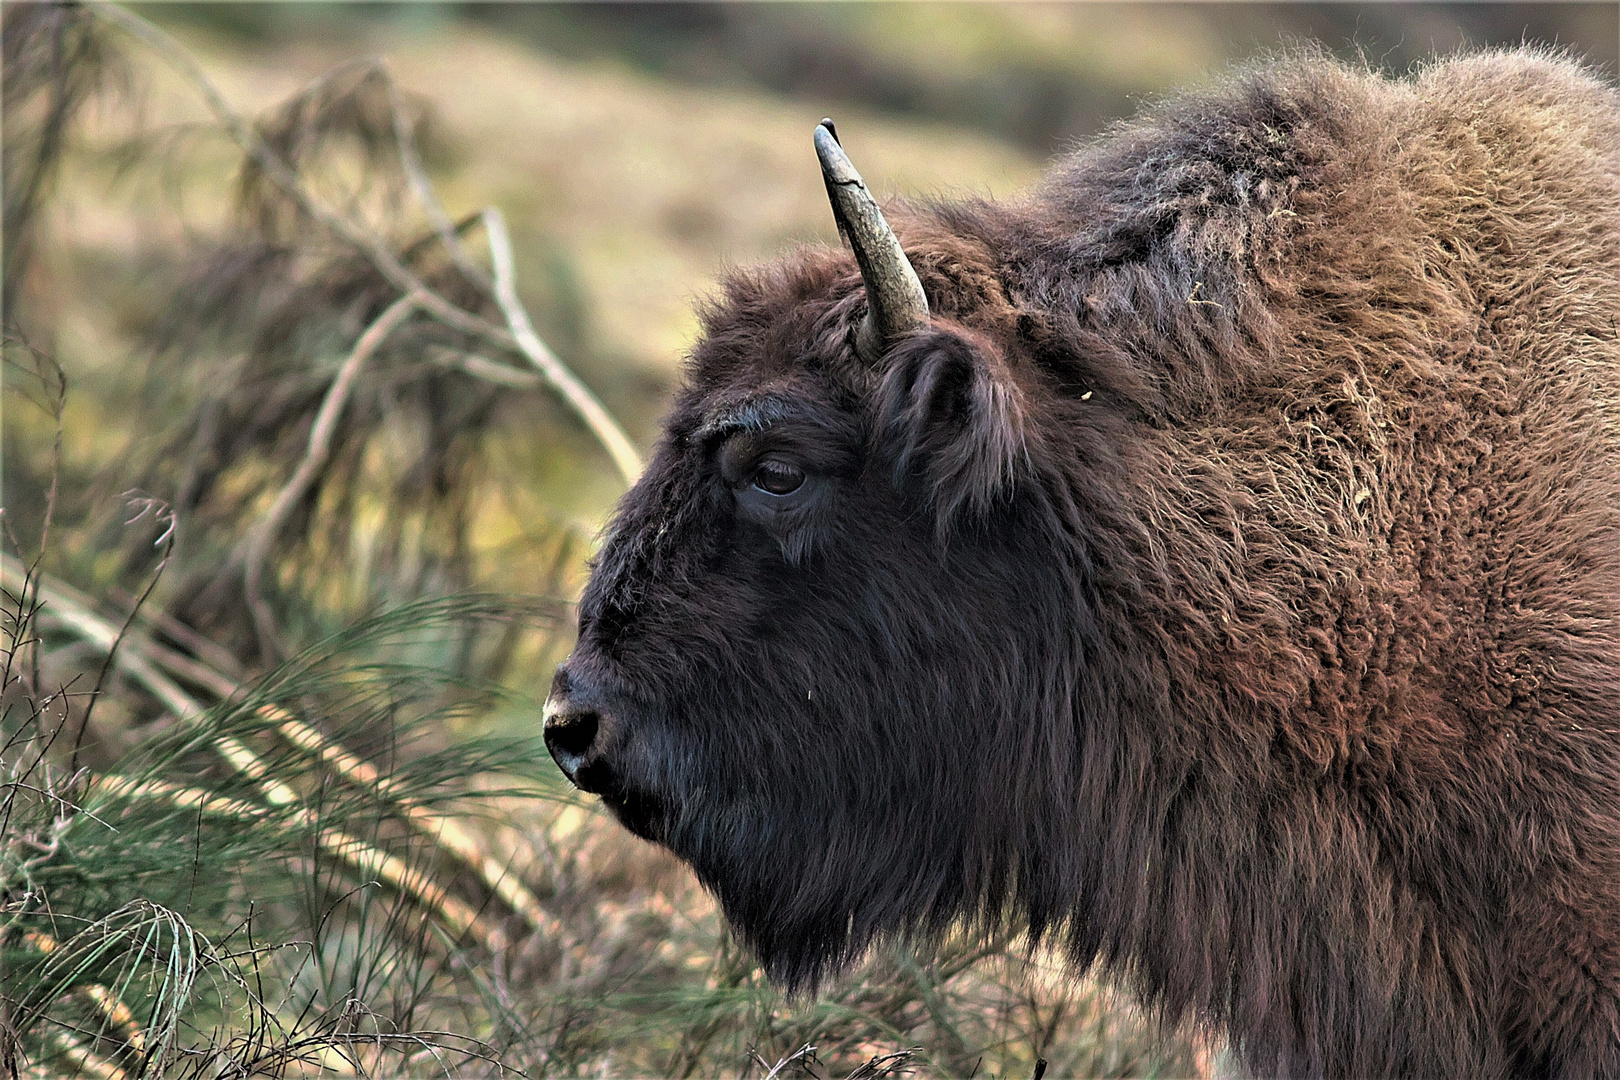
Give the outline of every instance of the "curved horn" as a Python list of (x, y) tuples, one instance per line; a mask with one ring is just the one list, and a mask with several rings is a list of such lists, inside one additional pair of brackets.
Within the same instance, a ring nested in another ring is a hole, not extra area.
[(826, 118), (815, 128), (814, 139), (830, 201), (840, 233), (851, 243), (868, 296), (868, 311), (856, 338), (857, 351), (867, 362), (876, 361), (889, 341), (927, 321), (929, 313), (927, 298), (917, 275), (867, 187), (841, 147), (831, 120)]

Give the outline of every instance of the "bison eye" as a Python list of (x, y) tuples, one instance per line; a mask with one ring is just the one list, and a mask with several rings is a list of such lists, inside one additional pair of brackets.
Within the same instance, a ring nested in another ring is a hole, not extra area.
[(775, 496), (785, 496), (797, 490), (804, 482), (805, 477), (802, 470), (790, 464), (774, 460), (767, 460), (757, 467), (752, 480), (752, 485), (763, 492)]

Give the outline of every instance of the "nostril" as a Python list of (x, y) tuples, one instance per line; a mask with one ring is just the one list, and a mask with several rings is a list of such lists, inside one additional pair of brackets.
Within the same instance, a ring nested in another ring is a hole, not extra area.
[(604, 724), (602, 714), (592, 709), (563, 707), (551, 712), (544, 725), (544, 740), (553, 758), (568, 780), (581, 790), (601, 794), (617, 788), (616, 772), (604, 757), (600, 738)]
[(600, 723), (598, 714), (593, 710), (580, 710), (555, 715), (546, 724), (544, 730), (544, 740), (554, 756), (565, 755), (574, 758), (582, 757), (590, 750), (596, 739)]

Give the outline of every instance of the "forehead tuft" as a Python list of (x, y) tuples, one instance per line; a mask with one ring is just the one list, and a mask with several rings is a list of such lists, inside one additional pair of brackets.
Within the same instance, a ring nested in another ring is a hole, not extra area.
[(699, 440), (726, 436), (740, 432), (761, 432), (778, 421), (797, 415), (804, 410), (801, 403), (779, 390), (767, 391), (739, 400), (716, 402), (708, 408), (696, 433)]
[(809, 370), (825, 370), (853, 362), (850, 341), (865, 301), (854, 259), (842, 251), (806, 247), (764, 266), (735, 270), (723, 280), (721, 294), (700, 312), (703, 335), (693, 349), (686, 371), (687, 386), (734, 398), (743, 385), (758, 387)]

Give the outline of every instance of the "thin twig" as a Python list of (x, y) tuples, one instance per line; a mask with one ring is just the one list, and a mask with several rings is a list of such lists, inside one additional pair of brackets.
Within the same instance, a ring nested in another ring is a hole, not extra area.
[[(150, 629), (154, 629), (195, 654), (199, 659), (199, 669), (228, 676), (233, 683), (241, 681), (243, 669), (235, 656), (226, 649), (160, 608), (145, 607), (141, 610), (139, 620)], [(121, 605), (131, 605), (136, 602), (133, 595), (115, 586), (108, 589), (108, 598)], [(65, 588), (62, 582), (55, 582), (56, 587)], [(162, 648), (150, 642), (149, 647)]]
[(139, 512), (126, 522), (126, 526), (133, 525), (152, 514), (156, 522), (167, 524), (155, 544), (164, 548), (163, 555), (121, 627), (99, 670), (74, 740), (69, 768), (70, 774), (77, 773), (80, 751), (107, 676), (115, 660), (119, 647), (146, 601), (155, 589), (173, 556), (176, 520), (173, 510), (160, 500), (139, 496), (136, 491), (125, 492), (132, 506), (139, 505)]
[(520, 350), (585, 422), (612, 457), (627, 485), (634, 485), (642, 467), (638, 453), (622, 428), (591, 391), (539, 338), (516, 293), (512, 247), (504, 216), (498, 208), (490, 207), (483, 214), (495, 275), (496, 298)]
[(360, 370), (392, 331), (414, 312), (423, 300), (420, 294), (413, 292), (395, 301), (363, 332), (331, 384), (312, 423), (306, 454), (264, 515), (251, 527), (242, 545), (244, 591), (263, 655), (271, 664), (279, 659), (274, 615), (263, 598), (262, 579), (267, 556), (289, 514), (308, 491), (328, 459), (336, 426)]
[(437, 196), (423, 166), (393, 74), (385, 61), (378, 61), (376, 67), (384, 79), (393, 121), (401, 168), (412, 190), (451, 258), (467, 278), (493, 296), (494, 285), (488, 273), (474, 260), (461, 240), (457, 228)]
[(755, 1052), (755, 1057), (759, 1063), (768, 1067), (768, 1071), (762, 1080), (776, 1080), (788, 1066), (802, 1061), (812, 1065), (816, 1059), (816, 1046), (807, 1042), (793, 1053), (778, 1060), (774, 1067), (770, 1067), (766, 1061)]
[(51, 480), (45, 503), (45, 508), (41, 529), (39, 558), (43, 559), (49, 543), (49, 537), (59, 492), (59, 480), (61, 471), (65, 408), (67, 392), (67, 378), (61, 367), (51, 360), (56, 375), (57, 391), (53, 409), (55, 424), (51, 463)]
[(322, 206), (307, 190), (294, 170), (286, 164), (244, 118), (235, 112), (192, 55), (171, 36), (147, 20), (115, 4), (98, 0), (92, 10), (149, 46), (193, 84), (215, 116), (250, 159), (310, 218), (367, 257), (384, 277), (404, 294), (419, 294), (422, 308), (457, 330), (499, 341), (511, 348), (516, 344), (509, 332), (462, 309), (432, 290), (380, 240), (359, 224)]
[(885, 1077), (904, 1074), (912, 1058), (922, 1047), (909, 1047), (887, 1054), (874, 1056), (859, 1066), (847, 1076), (844, 1080), (880, 1080)]
[(1194, 286), (1186, 299), (1186, 303), (1190, 305), (1197, 305), (1212, 306), (1224, 309), (1224, 305), (1219, 302), (1198, 298), (1204, 284), (1202, 281), (1194, 282)]
[(545, 384), (545, 379), (539, 372), (529, 369), (515, 367), (477, 354), (439, 348), (430, 352), (429, 358), (438, 365), (458, 370), (486, 381), (518, 389), (535, 389)]

